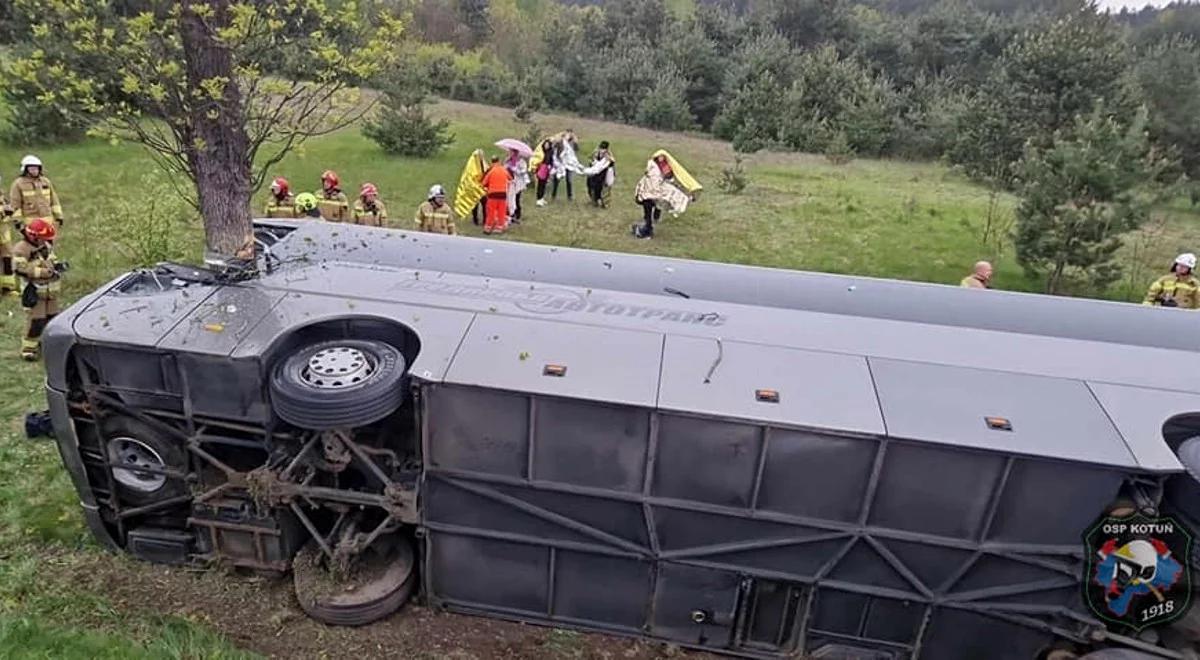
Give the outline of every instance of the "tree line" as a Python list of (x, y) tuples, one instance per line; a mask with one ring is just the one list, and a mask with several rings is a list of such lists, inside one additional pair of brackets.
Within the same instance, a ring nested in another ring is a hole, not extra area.
[[(255, 165), (257, 148), (270, 148), (269, 163), (306, 138), (357, 119), (361, 105), (334, 102), (340, 92), (359, 85), (379, 86), (401, 110), (367, 125), (403, 127), (393, 144), (438, 148), (445, 140), (419, 111), (426, 94), (517, 108), (518, 117), (550, 108), (667, 130), (708, 131), (745, 152), (769, 149), (922, 159), (944, 158), (974, 178), (1021, 195), (1016, 236), (1019, 259), (1053, 291), (1102, 289), (1120, 274), (1113, 260), (1124, 234), (1140, 225), (1154, 203), (1200, 170), (1200, 23), (1200, 12), (1189, 6), (1110, 16), (1079, 0), (755, 0), (612, 0), (568, 3), (557, 0), (403, 0), (292, 2), (113, 0), (83, 4), (57, 0), (15, 0), (0, 11), (8, 12), (0, 38), (11, 43), (0, 88), (9, 116), (4, 137), (13, 142), (69, 141), (97, 129), (117, 132), (150, 147), (166, 166), (189, 175), (202, 202), (206, 188), (199, 180), (220, 145), (249, 181), (239, 199), (261, 182), (265, 170)], [(1118, 156), (1123, 167), (1106, 167), (1102, 158)], [(236, 205), (238, 200), (222, 195), (220, 205)]]

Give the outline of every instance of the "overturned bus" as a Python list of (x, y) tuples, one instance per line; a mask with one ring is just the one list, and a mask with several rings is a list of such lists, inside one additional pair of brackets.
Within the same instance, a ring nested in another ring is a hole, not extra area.
[[(1101, 516), (1200, 521), (1200, 382), (1200, 316), (1184, 311), (324, 224), (261, 221), (259, 273), (243, 279), (171, 264), (125, 274), (78, 302), (51, 323), (45, 338), (48, 397), (59, 447), (91, 530), (104, 544), (153, 562), (221, 564), (294, 575), (299, 604), (328, 623), (358, 625), (387, 616), (412, 598), (452, 611), (660, 640), (731, 655), (882, 658), (1194, 657), (1189, 617), (1147, 631), (1100, 616), (1084, 598), (1095, 553), (1083, 537)], [(1178, 615), (1190, 601), (1191, 549), (1174, 555), (1185, 567)]]

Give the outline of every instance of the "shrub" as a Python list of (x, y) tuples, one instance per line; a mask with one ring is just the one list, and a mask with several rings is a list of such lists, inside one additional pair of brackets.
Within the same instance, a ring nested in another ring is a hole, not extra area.
[(137, 196), (116, 196), (112, 199), (115, 206), (111, 211), (120, 221), (124, 230), (114, 235), (119, 248), (129, 256), (134, 265), (148, 267), (162, 262), (183, 260), (188, 257), (193, 237), (190, 232), (180, 231), (180, 227), (189, 224), (199, 228), (200, 223), (195, 209), (166, 182), (160, 172), (154, 171), (144, 175), (138, 188), (140, 192)]
[(837, 130), (829, 140), (824, 150), (824, 154), (828, 162), (836, 166), (846, 165), (853, 160), (855, 153), (845, 132)]
[(850, 148), (859, 153), (877, 154), (883, 151), (892, 131), (892, 114), (895, 108), (895, 93), (888, 81), (875, 75), (864, 65), (855, 59), (843, 57), (830, 45), (804, 54), (799, 58), (795, 80), (781, 103), (777, 103), (770, 110), (776, 112), (782, 107), (780, 138), (787, 146), (804, 151), (824, 152), (839, 133), (843, 134)]
[(749, 178), (743, 166), (743, 160), (740, 155), (736, 155), (733, 164), (722, 169), (717, 185), (719, 189), (728, 194), (733, 195), (737, 195), (744, 191), (749, 184)]

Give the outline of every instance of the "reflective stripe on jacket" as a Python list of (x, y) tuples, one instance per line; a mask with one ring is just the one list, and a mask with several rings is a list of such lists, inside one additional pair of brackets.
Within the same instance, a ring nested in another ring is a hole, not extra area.
[(377, 199), (369, 210), (361, 198), (355, 202), (353, 213), (353, 221), (355, 224), (378, 227), (385, 227), (387, 216), (385, 204)]
[(434, 233), (456, 235), (457, 233), (453, 215), (449, 206), (444, 204), (435, 208), (432, 202), (426, 201), (419, 206), (415, 219), (421, 230), (425, 232)]
[(23, 281), (33, 283), (42, 299), (52, 299), (56, 298), (61, 287), (57, 273), (55, 269), (56, 259), (51, 244), (44, 244), (40, 247), (36, 247), (23, 237), (12, 249), (13, 257), (13, 268), (16, 273)]
[(1162, 305), (1164, 301), (1173, 300), (1179, 308), (1200, 309), (1200, 281), (1190, 274), (1181, 280), (1176, 274), (1171, 273), (1160, 278), (1151, 285), (1143, 302), (1146, 305)]
[(62, 210), (56, 193), (50, 180), (45, 175), (34, 178), (26, 175), (22, 175), (14, 180), (10, 190), (10, 201), (14, 209), (14, 217), (27, 219), (40, 218), (53, 218), (60, 221), (63, 216)]
[(339, 190), (335, 190), (330, 194), (323, 190), (315, 193), (318, 199), (318, 209), (322, 218), (328, 221), (335, 222), (346, 222), (350, 220), (350, 207), (348, 199), (345, 194)]
[(270, 218), (297, 218), (294, 202), (294, 198), (289, 194), (281, 199), (272, 194), (269, 198), (268, 202), (265, 208), (265, 217)]

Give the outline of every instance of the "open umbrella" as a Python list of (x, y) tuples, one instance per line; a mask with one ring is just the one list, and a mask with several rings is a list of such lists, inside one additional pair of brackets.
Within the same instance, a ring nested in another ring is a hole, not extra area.
[(516, 150), (523, 158), (530, 158), (533, 154), (533, 149), (521, 140), (509, 138), (496, 141), (495, 146), (508, 150)]

